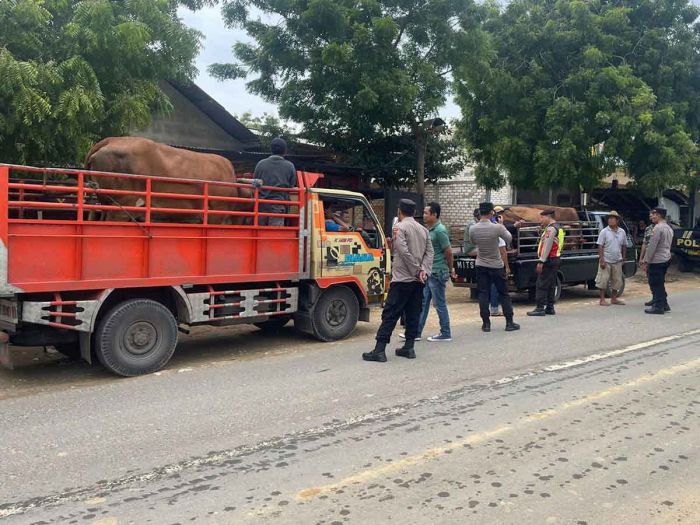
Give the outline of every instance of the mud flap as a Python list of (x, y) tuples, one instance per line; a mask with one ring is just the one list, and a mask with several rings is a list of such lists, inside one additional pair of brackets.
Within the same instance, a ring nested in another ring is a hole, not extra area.
[(9, 335), (1, 330), (0, 332), (0, 365), (8, 369), (13, 370), (13, 365), (9, 350)]
[(370, 320), (370, 308), (366, 307), (361, 307), (360, 310), (359, 314), (359, 318), (358, 320), (362, 322), (369, 322)]

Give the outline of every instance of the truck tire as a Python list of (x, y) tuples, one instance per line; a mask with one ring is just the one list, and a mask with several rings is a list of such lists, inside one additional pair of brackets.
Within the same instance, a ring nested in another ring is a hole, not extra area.
[[(623, 295), (626, 285), (626, 279), (623, 273), (622, 278), (622, 286), (621, 290), (618, 290), (618, 297)], [(612, 296), (612, 288), (609, 282), (607, 289), (606, 290), (606, 297), (609, 297), (608, 298)]]
[(323, 292), (314, 307), (312, 315), (313, 333), (315, 337), (322, 341), (333, 341), (345, 338), (354, 330), (359, 318), (359, 306), (357, 298), (353, 292), (346, 286), (333, 286)]
[(283, 315), (273, 317), (265, 321), (254, 323), (252, 324), (264, 332), (271, 332), (276, 331), (284, 327), (291, 320), (290, 316)]
[(95, 352), (98, 359), (105, 368), (118, 375), (129, 377), (155, 372), (160, 369), (169, 361), (177, 345), (178, 333), (176, 320), (171, 312), (159, 302), (148, 299), (134, 299), (120, 303), (101, 318), (95, 336)]
[(558, 302), (560, 299), (562, 291), (562, 280), (560, 275), (557, 275), (555, 285), (555, 302)]

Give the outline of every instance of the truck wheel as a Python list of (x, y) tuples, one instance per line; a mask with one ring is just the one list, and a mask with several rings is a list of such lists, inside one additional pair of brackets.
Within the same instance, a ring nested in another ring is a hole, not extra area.
[(359, 318), (359, 305), (355, 294), (345, 286), (335, 286), (324, 290), (313, 309), (312, 319), (314, 336), (323, 341), (333, 341), (345, 338), (354, 330)]
[(176, 321), (172, 313), (161, 303), (148, 299), (134, 299), (118, 304), (101, 319), (95, 334), (95, 351), (98, 359), (103, 366), (115, 374), (128, 377), (151, 373), (161, 369), (171, 358), (177, 343), (178, 334)]
[(254, 323), (253, 324), (262, 331), (267, 332), (272, 332), (280, 329), (287, 325), (291, 318), (291, 317), (285, 315), (273, 317), (265, 321)]
[[(624, 275), (622, 275), (622, 285), (621, 290), (618, 290), (618, 297), (623, 295), (626, 285), (626, 279)], [(612, 295), (612, 288), (609, 282), (607, 289), (606, 290), (606, 297), (611, 297)]]
[(557, 275), (556, 279), (555, 288), (555, 302), (558, 302), (561, 296), (562, 290), (562, 283), (561, 276)]

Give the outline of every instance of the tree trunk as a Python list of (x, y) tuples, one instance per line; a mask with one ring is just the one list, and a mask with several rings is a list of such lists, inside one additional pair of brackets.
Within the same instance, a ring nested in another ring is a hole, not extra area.
[(425, 163), (427, 144), (426, 132), (418, 126), (415, 129), (416, 151), (416, 192), (423, 197), (425, 196)]

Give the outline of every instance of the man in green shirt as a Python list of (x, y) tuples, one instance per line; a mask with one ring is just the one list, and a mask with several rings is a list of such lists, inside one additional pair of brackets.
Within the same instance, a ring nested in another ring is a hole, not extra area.
[(440, 334), (428, 337), (428, 341), (435, 342), (446, 342), (452, 340), (451, 335), (449, 316), (446, 304), (445, 291), (449, 278), (456, 276), (453, 263), (452, 248), (447, 230), (440, 220), (441, 208), (437, 202), (431, 202), (425, 207), (423, 216), (425, 225), (428, 229), (433, 247), (434, 255), (431, 273), (424, 288), (422, 310), (419, 323), (418, 338), (420, 338), (428, 316), (432, 302), (438, 314), (440, 325)]

